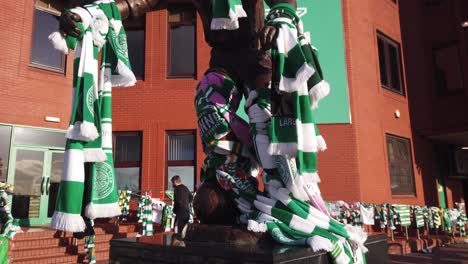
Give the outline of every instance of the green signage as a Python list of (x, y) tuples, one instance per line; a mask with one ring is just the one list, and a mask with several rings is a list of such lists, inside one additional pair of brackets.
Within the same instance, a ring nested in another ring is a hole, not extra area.
[(345, 60), (345, 52), (341, 0), (297, 0), (298, 6), (298, 14), (301, 18), (303, 22), (305, 31), (309, 31), (311, 38), (311, 44), (317, 48), (319, 52), (319, 58), (324, 75), (324, 79), (330, 83), (331, 91), (329, 96), (325, 98), (319, 103), (319, 107), (314, 111), (317, 123), (351, 123), (351, 118), (349, 108), (349, 102), (346, 67)]
[[(331, 90), (330, 95), (320, 101), (319, 106), (314, 112), (317, 123), (351, 123), (351, 118), (349, 108), (349, 101), (346, 72), (344, 38), (343, 29), (341, 0), (297, 0), (298, 6), (297, 13), (301, 18), (303, 22), (305, 31), (310, 32), (311, 40), (311, 44), (317, 48), (319, 52), (319, 58), (324, 75), (324, 79), (330, 84)], [(243, 101), (239, 108), (238, 114), (246, 120), (249, 120), (243, 109)]]

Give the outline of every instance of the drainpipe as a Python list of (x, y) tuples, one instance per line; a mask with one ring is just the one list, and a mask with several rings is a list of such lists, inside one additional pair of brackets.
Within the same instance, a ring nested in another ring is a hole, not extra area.
[(436, 157), (435, 164), (435, 169), (437, 186), (437, 190), (439, 203), (439, 207), (442, 208), (447, 208), (447, 203), (445, 187), (443, 179), (441, 167), (440, 162), (441, 158), (442, 158), (440, 154), (440, 149), (436, 145), (435, 150)]

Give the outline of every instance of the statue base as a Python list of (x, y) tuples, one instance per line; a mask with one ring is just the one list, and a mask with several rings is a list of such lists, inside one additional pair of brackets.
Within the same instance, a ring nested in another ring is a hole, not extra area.
[[(238, 227), (213, 225), (191, 225), (187, 231), (184, 241), (179, 240), (176, 234), (157, 234), (153, 236), (111, 240), (110, 263), (117, 263), (121, 264), (130, 263), (240, 263), (296, 263), (329, 264), (333, 263), (329, 255), (325, 252), (313, 252), (309, 247), (291, 246), (280, 245), (272, 240), (267, 233), (254, 233)], [(366, 254), (368, 263), (388, 263), (387, 246), (387, 239), (385, 234), (369, 237), (365, 245), (370, 251)]]

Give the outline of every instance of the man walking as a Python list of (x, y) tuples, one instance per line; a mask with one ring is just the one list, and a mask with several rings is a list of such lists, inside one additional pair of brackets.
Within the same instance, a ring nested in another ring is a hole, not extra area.
[(183, 231), (189, 220), (190, 214), (189, 206), (193, 198), (192, 194), (186, 186), (182, 184), (181, 179), (179, 175), (174, 175), (171, 179), (174, 189), (174, 200), (173, 211), (176, 215), (176, 232), (184, 236)]

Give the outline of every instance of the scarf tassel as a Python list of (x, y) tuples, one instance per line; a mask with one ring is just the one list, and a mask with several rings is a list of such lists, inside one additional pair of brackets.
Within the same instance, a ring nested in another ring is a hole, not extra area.
[(314, 236), (309, 238), (308, 239), (307, 241), (310, 246), (314, 252), (317, 252), (321, 250), (325, 250), (327, 252), (331, 252), (333, 249), (333, 244), (330, 240), (317, 235)]
[(54, 32), (48, 36), (49, 39), (52, 43), (53, 47), (57, 50), (61, 51), (63, 54), (68, 55), (69, 51), (69, 49), (66, 40), (63, 35), (60, 32), (56, 31), (58, 32)]
[(86, 227), (85, 223), (81, 215), (77, 214), (72, 214), (63, 212), (55, 211), (53, 217), (52, 216), (51, 227), (54, 229), (61, 230), (65, 230), (68, 232), (82, 232)]
[(84, 122), (77, 121), (74, 125), (70, 125), (66, 133), (66, 138), (74, 140), (84, 141), (88, 142), (89, 141), (93, 141), (99, 137), (99, 135), (98, 131), (96, 127), (93, 123), (86, 121), (82, 121)]
[(330, 91), (330, 86), (327, 82), (322, 80), (310, 89), (309, 94), (312, 109), (316, 109), (320, 100), (329, 95)]
[(90, 203), (86, 206), (85, 210), (85, 214), (88, 218), (92, 219), (101, 218), (106, 218), (121, 215), (121, 211), (119, 206), (118, 203), (102, 204), (98, 204)]

